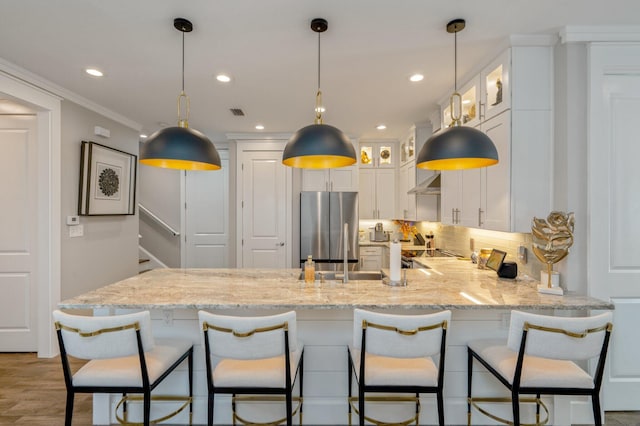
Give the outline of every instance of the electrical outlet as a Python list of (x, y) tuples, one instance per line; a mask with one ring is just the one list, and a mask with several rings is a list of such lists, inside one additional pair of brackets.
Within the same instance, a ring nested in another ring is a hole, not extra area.
[(168, 326), (172, 326), (173, 324), (173, 311), (171, 310), (163, 310), (162, 312), (162, 316), (164, 324)]
[(518, 249), (518, 259), (521, 263), (526, 264), (527, 262), (527, 248), (524, 246), (519, 246)]

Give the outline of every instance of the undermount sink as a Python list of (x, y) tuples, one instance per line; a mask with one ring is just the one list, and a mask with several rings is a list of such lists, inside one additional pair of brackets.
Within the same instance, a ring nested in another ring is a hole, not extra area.
[[(348, 280), (382, 280), (382, 273), (373, 271), (349, 271), (348, 274)], [(335, 280), (342, 280), (343, 276), (343, 272), (334, 272), (329, 271), (325, 272), (315, 272), (315, 280), (322, 280), (323, 276), (324, 280), (328, 281)], [(304, 280), (304, 271), (302, 271), (298, 278), (300, 280)]]

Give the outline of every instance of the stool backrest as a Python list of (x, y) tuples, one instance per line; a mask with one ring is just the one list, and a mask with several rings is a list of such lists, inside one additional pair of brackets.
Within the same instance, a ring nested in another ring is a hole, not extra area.
[(150, 312), (146, 311), (136, 313), (112, 316), (89, 316), (73, 315), (57, 310), (52, 313), (56, 327), (61, 335), (66, 353), (74, 357), (82, 359), (100, 359), (115, 358), (139, 354), (136, 333), (136, 327), (140, 330), (141, 339), (144, 351), (148, 351), (154, 348), (154, 341), (151, 330)]
[(552, 359), (567, 360), (584, 360), (599, 356), (603, 348), (604, 341), (607, 331), (611, 331), (612, 313), (608, 312), (599, 315), (588, 317), (559, 317), (540, 315), (518, 311), (512, 311), (511, 315), (509, 335), (507, 344), (510, 349), (519, 352), (525, 325), (527, 329), (525, 353), (532, 356)]
[[(203, 311), (199, 311), (200, 330), (203, 330), (204, 323), (208, 324), (207, 331), (212, 355), (224, 358), (245, 359), (258, 359), (279, 356), (284, 354), (284, 328), (277, 328), (267, 331), (261, 331), (287, 323), (289, 347), (289, 352), (295, 352), (297, 348), (297, 335), (296, 312), (292, 311), (277, 315), (246, 317), (218, 315)], [(211, 326), (228, 331), (217, 330)]]
[[(361, 350), (362, 346), (363, 322), (395, 328), (399, 331), (382, 329), (372, 326), (366, 326), (366, 352), (378, 355), (402, 358), (412, 358), (430, 356), (440, 353), (442, 341), (443, 330), (447, 328), (451, 320), (451, 311), (444, 311), (432, 314), (418, 315), (399, 315), (378, 313), (354, 308), (354, 319), (353, 344), (354, 348)], [(418, 328), (436, 326), (426, 331), (418, 331)]]

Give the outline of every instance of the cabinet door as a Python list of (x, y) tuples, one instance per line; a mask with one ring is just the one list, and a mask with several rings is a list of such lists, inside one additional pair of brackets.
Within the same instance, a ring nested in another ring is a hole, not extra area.
[(361, 142), (359, 146), (359, 168), (395, 168), (397, 163), (396, 157), (397, 143), (393, 141), (388, 141), (384, 142)]
[(357, 166), (351, 166), (347, 167), (343, 167), (329, 170), (329, 187), (331, 191), (358, 191), (358, 170)]
[(359, 170), (359, 219), (377, 219), (376, 192), (376, 174), (374, 169)]
[[(406, 194), (407, 200), (407, 214), (406, 219), (411, 220), (417, 220), (416, 194)], [(407, 178), (408, 184), (405, 191), (407, 191), (413, 188), (416, 184), (416, 172), (415, 161), (409, 162), (406, 167), (407, 169)]]
[(376, 172), (376, 188), (378, 219), (385, 219), (389, 220), (394, 218), (396, 202), (395, 198), (396, 188), (395, 169), (378, 169)]
[(511, 104), (510, 87), (510, 81), (511, 51), (509, 48), (483, 69), (480, 75), (482, 88), (481, 112), (480, 121), (488, 120), (493, 117), (509, 108)]
[(457, 223), (457, 212), (460, 208), (459, 202), (460, 192), (460, 171), (453, 170), (449, 171), (441, 171), (441, 223), (449, 225), (453, 225)]
[(381, 256), (376, 256), (364, 255), (360, 257), (360, 270), (365, 271), (378, 271), (382, 268), (381, 261)]
[(461, 181), (460, 186), (461, 191), (460, 194), (458, 223), (464, 226), (476, 228), (480, 227), (481, 203), (481, 182), (482, 168), (464, 170), (460, 171), (460, 177)]
[(304, 169), (302, 173), (302, 191), (329, 191), (329, 183), (328, 179), (329, 169)]
[(510, 141), (511, 137), (510, 112), (506, 111), (482, 124), (482, 129), (492, 140), (498, 151), (499, 163), (493, 166), (484, 168), (482, 172), (482, 208), (481, 227), (488, 229), (507, 232), (511, 231), (510, 221), (511, 201), (511, 191), (510, 166), (511, 162)]
[(408, 196), (407, 191), (410, 185), (409, 180), (409, 176), (408, 169), (407, 165), (403, 165), (399, 170), (398, 177), (398, 187), (396, 205), (397, 207), (396, 212), (394, 217), (398, 219), (407, 219), (408, 209)]

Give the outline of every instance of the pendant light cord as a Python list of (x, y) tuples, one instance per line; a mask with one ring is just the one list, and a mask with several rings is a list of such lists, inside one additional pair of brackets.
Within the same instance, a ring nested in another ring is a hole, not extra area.
[(320, 87), (321, 77), (321, 49), (320, 40), (321, 32), (318, 32), (318, 55), (317, 74), (318, 78), (317, 83), (318, 90), (317, 88), (315, 111), (315, 124), (323, 124), (322, 117), (322, 95)]
[(318, 32), (318, 70), (317, 72), (318, 76), (318, 80), (317, 84), (318, 88), (318, 91), (320, 91), (320, 77), (321, 69), (320, 65), (321, 61), (321, 45), (320, 40), (321, 34), (322, 33)]
[(185, 34), (186, 33), (182, 32), (182, 92), (184, 92), (184, 85), (185, 87), (184, 80), (184, 74), (185, 54)]
[(457, 92), (457, 32), (455, 32), (454, 35), (454, 91)]
[[(185, 66), (185, 31), (182, 31), (182, 89), (180, 94), (178, 98), (178, 127), (188, 128), (188, 121), (190, 110), (190, 101), (188, 97), (185, 93), (185, 76), (184, 78), (185, 72), (184, 73)], [(182, 101), (184, 98), (186, 110), (186, 114), (184, 118), (182, 116)]]

